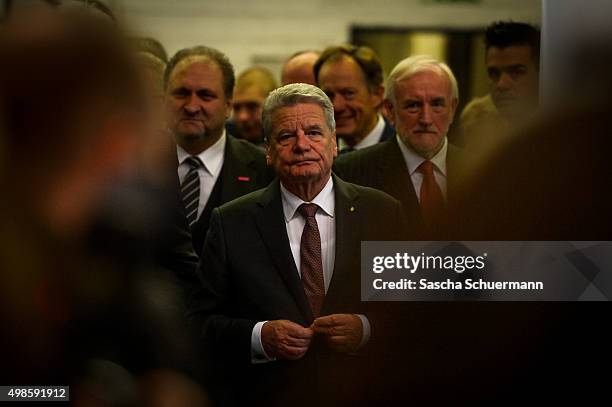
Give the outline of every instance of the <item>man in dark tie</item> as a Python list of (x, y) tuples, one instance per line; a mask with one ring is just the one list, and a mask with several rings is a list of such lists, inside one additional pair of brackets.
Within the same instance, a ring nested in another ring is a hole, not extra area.
[(362, 149), (380, 142), (392, 137), (395, 132), (391, 124), (386, 121), (380, 113), (382, 106), (384, 90), (383, 81), (383, 69), (378, 57), (372, 49), (364, 46), (343, 45), (330, 47), (324, 50), (314, 66), (314, 72), (317, 84), (328, 96), (334, 105), (334, 110), (340, 154)]
[(213, 208), (247, 193), (267, 185), (273, 177), (272, 172), (266, 167), (264, 153), (252, 144), (234, 138), (225, 131), (224, 124), (231, 112), (234, 83), (234, 73), (232, 65), (226, 56), (212, 48), (198, 46), (178, 51), (170, 60), (165, 72), (166, 107), (168, 116), (168, 124), (177, 142), (178, 172), (187, 217), (192, 233), (194, 249), (200, 255), (208, 226), (210, 214)]
[[(202, 289), (191, 298), (190, 315), (201, 332), (203, 341), (214, 355), (219, 386), (242, 390), (233, 394), (238, 404), (249, 402), (261, 405), (339, 405), (360, 403), (366, 366), (364, 358), (371, 331), (375, 336), (377, 326), (370, 321), (369, 309), (360, 300), (360, 241), (398, 239), (394, 232), (402, 223), (401, 203), (381, 192), (347, 183), (331, 173), (332, 162), (337, 153), (333, 107), (326, 95), (314, 85), (292, 84), (273, 91), (264, 104), (263, 123), (267, 141), (267, 163), (275, 169), (278, 179), (266, 188), (237, 199), (214, 210), (199, 269)], [(379, 212), (387, 216), (380, 220)]]
[(446, 214), (448, 203), (459, 180), (460, 165), (463, 155), (460, 150), (448, 143), (446, 135), (453, 120), (458, 102), (457, 82), (450, 68), (444, 63), (427, 56), (414, 56), (403, 60), (393, 69), (388, 79), (385, 97), (385, 104), (398, 135), (382, 143), (338, 159), (333, 168), (342, 178), (355, 183), (383, 190), (401, 201), (409, 224), (417, 226), (420, 232), (413, 237), (433, 238), (441, 237), (448, 221)]

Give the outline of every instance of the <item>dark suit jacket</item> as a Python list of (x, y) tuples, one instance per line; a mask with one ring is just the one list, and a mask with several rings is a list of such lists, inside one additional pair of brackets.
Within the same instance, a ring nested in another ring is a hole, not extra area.
[[(384, 120), (384, 128), (379, 141), (377, 142), (381, 143), (393, 137), (396, 133), (395, 129), (391, 123), (386, 119), (382, 119)], [(349, 149), (347, 150), (341, 150), (340, 154), (343, 155), (355, 152), (358, 150)]]
[[(345, 367), (359, 360), (360, 356), (339, 355), (331, 351), (325, 343), (315, 340), (304, 358), (297, 361), (279, 361), (256, 365), (250, 363), (252, 329), (258, 321), (285, 319), (310, 327), (313, 319), (291, 252), (283, 214), (279, 180), (267, 188), (242, 197), (213, 211), (210, 228), (199, 268), (202, 285), (201, 290), (193, 295), (190, 302), (190, 315), (201, 329), (205, 345), (211, 348), (218, 360), (220, 378), (225, 367), (225, 381), (232, 380), (235, 388), (245, 389), (244, 395), (262, 405), (286, 402), (317, 405), (347, 402), (346, 397), (356, 397), (361, 386), (346, 377), (363, 370)], [(397, 238), (393, 231), (401, 224), (402, 213), (400, 203), (382, 192), (350, 184), (334, 176), (336, 239), (334, 270), (321, 315), (337, 313), (358, 313), (368, 315), (368, 308), (360, 300), (360, 240), (388, 240)], [(373, 335), (377, 328), (370, 318)], [(383, 219), (376, 215), (381, 212), (388, 215)], [(235, 381), (243, 381), (239, 386), (235, 386)]]
[(274, 177), (273, 171), (266, 165), (265, 154), (261, 149), (246, 141), (237, 139), (228, 134), (225, 150), (223, 167), (206, 205), (196, 224), (192, 228), (192, 238), (194, 248), (197, 254), (201, 254), (209, 224), (210, 216), (213, 209), (223, 204), (248, 193), (267, 186)]
[(396, 131), (392, 124), (386, 119), (384, 119), (385, 125), (383, 132), (379, 141), (379, 143), (381, 143), (393, 137), (396, 133)]
[[(442, 237), (437, 234), (433, 235), (425, 229), (417, 196), (396, 137), (392, 137), (386, 141), (370, 147), (339, 157), (334, 164), (334, 170), (341, 178), (350, 182), (382, 190), (397, 199), (402, 203), (406, 219), (412, 231), (417, 231), (410, 238), (425, 238), (429, 239)], [(456, 175), (461, 173), (460, 168), (464, 159), (464, 153), (458, 148), (449, 143), (447, 155), (447, 201), (452, 202), (455, 192), (461, 181)]]

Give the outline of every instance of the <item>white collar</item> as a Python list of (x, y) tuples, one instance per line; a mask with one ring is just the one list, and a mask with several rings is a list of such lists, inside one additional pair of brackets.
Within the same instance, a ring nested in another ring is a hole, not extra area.
[[(385, 125), (385, 121), (379, 113), (377, 116), (377, 123), (370, 133), (354, 146), (352, 147), (356, 150), (362, 149), (373, 145), (377, 144), (380, 140), (384, 131)], [(339, 150), (349, 147), (343, 139), (339, 137)]]
[[(329, 217), (334, 217), (335, 207), (335, 203), (333, 191), (333, 181), (331, 176), (323, 189), (319, 193), (310, 203), (316, 203)], [(285, 188), (281, 182), (280, 186), (283, 208), (285, 219), (288, 222), (294, 217), (299, 206), (306, 202)]]
[[(400, 137), (396, 133), (396, 139), (405, 161), (410, 174), (411, 176), (426, 159), (415, 152), (404, 144)], [(443, 146), (434, 157), (433, 156), (430, 160), (440, 172), (446, 177), (446, 160), (448, 145), (448, 141), (445, 136)]]
[[(220, 173), (223, 162), (223, 158), (227, 139), (225, 129), (220, 138), (214, 144), (197, 155), (204, 165), (205, 170), (215, 177)], [(177, 144), (177, 154), (179, 165), (183, 163), (190, 155), (182, 147)]]

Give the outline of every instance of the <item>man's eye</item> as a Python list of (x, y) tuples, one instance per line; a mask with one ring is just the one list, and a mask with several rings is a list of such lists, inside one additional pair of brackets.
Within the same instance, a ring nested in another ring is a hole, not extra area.
[(526, 69), (523, 67), (517, 67), (510, 70), (510, 76), (514, 79), (516, 79), (526, 74)]
[(497, 70), (493, 69), (489, 69), (488, 72), (488, 76), (491, 81), (496, 82), (500, 79), (500, 72)]
[(403, 104), (404, 108), (411, 112), (412, 112), (416, 111), (420, 109), (421, 105), (419, 102), (413, 101), (415, 102), (407, 102)]
[(198, 98), (199, 98), (206, 101), (211, 100), (215, 98), (215, 95), (209, 92), (203, 91), (199, 91), (201, 92), (197, 92)]
[(184, 89), (177, 89), (172, 92), (172, 94), (173, 96), (178, 97), (184, 97), (188, 96), (190, 92), (188, 90)]
[(350, 89), (345, 89), (347, 90), (343, 90), (342, 94), (345, 98), (350, 99), (351, 99), (355, 96), (356, 92), (355, 91)]
[(290, 143), (293, 136), (292, 134), (282, 134), (277, 137), (277, 142), (282, 145), (286, 145), (286, 144)]

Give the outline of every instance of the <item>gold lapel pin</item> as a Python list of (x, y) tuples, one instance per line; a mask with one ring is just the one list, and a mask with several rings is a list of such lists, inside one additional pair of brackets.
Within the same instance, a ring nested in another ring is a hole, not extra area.
[(351, 213), (354, 212), (355, 212), (355, 207), (353, 206), (351, 206), (349, 210)]

